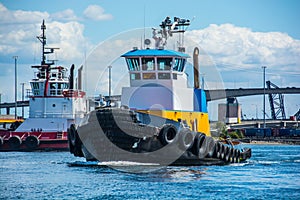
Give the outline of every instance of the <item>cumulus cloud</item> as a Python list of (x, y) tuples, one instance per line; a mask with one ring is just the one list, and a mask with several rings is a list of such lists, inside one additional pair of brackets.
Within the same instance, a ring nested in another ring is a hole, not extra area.
[(253, 32), (250, 28), (237, 27), (231, 24), (227, 24), (217, 25), (213, 24), (202, 30), (195, 30), (187, 32), (187, 36), (192, 38), (199, 43), (201, 47), (213, 57), (216, 62), (227, 64), (228, 63), (244, 68), (252, 68), (257, 65), (280, 66), (300, 66), (300, 40), (293, 39), (285, 33), (277, 32)]
[(51, 16), (53, 20), (68, 21), (73, 21), (78, 20), (78, 19), (73, 10), (69, 9), (66, 9), (66, 10), (55, 13), (51, 15)]
[(0, 3), (0, 25), (20, 24), (29, 24), (38, 22), (41, 19), (46, 19), (50, 16), (49, 15), (47, 12), (31, 11), (24, 11), (20, 10), (12, 11), (8, 10), (4, 5)]
[(60, 52), (57, 53), (58, 59), (66, 61), (81, 61), (85, 50), (89, 44), (83, 34), (84, 26), (75, 20), (77, 19), (73, 11), (69, 9), (52, 14), (45, 12), (13, 10), (9, 10), (2, 4), (0, 4), (0, 24), (2, 24), (0, 27), (0, 58), (3, 62), (4, 57), (10, 57), (14, 54), (32, 61), (34, 56), (40, 56), (36, 54), (41, 50), (37, 48), (40, 44), (36, 37), (36, 36), (41, 34), (40, 27), (43, 19), (45, 19), (46, 27), (47, 45), (60, 47)]
[(101, 7), (97, 5), (90, 5), (84, 10), (84, 14), (86, 18), (91, 19), (97, 21), (108, 20), (110, 20), (114, 17), (110, 14), (106, 14), (104, 9)]
[(78, 61), (83, 59), (83, 55), (85, 47), (85, 43), (87, 45), (86, 39), (84, 38), (83, 33), (84, 27), (83, 25), (79, 23), (74, 21), (72, 22), (63, 23), (55, 21), (56, 22), (51, 22), (47, 24), (47, 38), (49, 46), (54, 47), (59, 47), (58, 54), (55, 56), (59, 56), (59, 60), (70, 61)]

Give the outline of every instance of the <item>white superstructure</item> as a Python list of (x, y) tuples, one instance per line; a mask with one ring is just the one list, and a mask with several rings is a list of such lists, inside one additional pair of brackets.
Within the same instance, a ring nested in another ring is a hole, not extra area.
[(29, 103), (29, 118), (24, 121), (16, 130), (16, 132), (28, 132), (32, 131), (49, 132), (66, 132), (70, 124), (78, 122), (82, 118), (83, 118), (87, 111), (87, 101), (85, 92), (74, 89), (74, 65), (71, 66), (69, 78), (67, 75), (67, 69), (61, 66), (53, 66), (54, 62), (47, 63), (45, 54), (53, 53), (56, 48), (45, 48), (46, 40), (45, 31), (46, 27), (43, 20), (41, 28), (43, 32), (41, 36), (38, 37), (42, 44), (43, 50), (41, 65), (36, 66), (32, 66), (32, 68), (37, 69), (35, 76), (30, 82), (31, 88), (31, 93)]

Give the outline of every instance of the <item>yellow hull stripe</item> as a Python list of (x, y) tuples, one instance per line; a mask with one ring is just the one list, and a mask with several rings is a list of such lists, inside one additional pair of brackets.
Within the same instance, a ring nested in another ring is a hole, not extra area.
[(191, 128), (190, 129), (194, 131), (203, 133), (208, 136), (211, 136), (210, 130), (208, 113), (198, 112), (192, 111), (194, 112), (187, 111), (183, 111), (165, 110), (138, 110), (138, 112), (140, 112), (152, 115), (157, 116), (176, 121), (179, 119), (183, 120), (181, 121), (186, 121), (187, 125)]
[(18, 122), (22, 122), (25, 120), (17, 119), (18, 120), (14, 119), (0, 119), (0, 123), (9, 123)]

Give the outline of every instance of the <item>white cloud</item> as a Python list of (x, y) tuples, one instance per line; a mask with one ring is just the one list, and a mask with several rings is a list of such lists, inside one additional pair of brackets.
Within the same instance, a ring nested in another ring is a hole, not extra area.
[(52, 19), (56, 20), (65, 21), (74, 21), (78, 20), (78, 19), (73, 10), (69, 9), (66, 9), (66, 10), (55, 13), (51, 15)]
[(47, 12), (31, 11), (24, 11), (20, 10), (12, 11), (8, 10), (4, 5), (0, 3), (0, 23), (3, 27), (3, 24), (8, 25), (17, 24), (30, 24), (35, 23), (41, 20), (42, 19), (47, 19), (49, 18), (49, 14)]
[(106, 14), (104, 9), (101, 7), (97, 5), (90, 5), (84, 10), (84, 14), (86, 18), (91, 19), (97, 21), (106, 20), (110, 20), (114, 17), (110, 14)]
[[(44, 18), (47, 29), (46, 28), (47, 43), (49, 46), (53, 46), (61, 48), (56, 55), (59, 60), (67, 62), (77, 62), (82, 61), (85, 49), (89, 49), (89, 45), (83, 34), (84, 30), (84, 25), (76, 21), (74, 21), (76, 17), (73, 11), (68, 9), (61, 12), (58, 12), (52, 15), (46, 12), (26, 11), (17, 10), (13, 11), (8, 10), (3, 4), (0, 4), (0, 59), (2, 60), (4, 56), (18, 55), (24, 59), (30, 60), (34, 60), (33, 56), (37, 56), (39, 61), (39, 56), (40, 48), (39, 50), (40, 43), (35, 37), (41, 34), (40, 26)], [(61, 22), (63, 21), (71, 21), (69, 22)]]
[(47, 24), (47, 43), (48, 43), (50, 47), (58, 47), (60, 48), (57, 52), (58, 59), (64, 61), (73, 61), (71, 62), (78, 61), (76, 62), (83, 60), (84, 56), (84, 51), (86, 47), (88, 44), (84, 36), (83, 35), (84, 26), (83, 25), (79, 23), (74, 21), (73, 22), (63, 23), (59, 22), (55, 21), (57, 22), (51, 22)]
[(197, 41), (204, 50), (213, 57), (216, 62), (228, 64), (227, 63), (244, 68), (251, 68), (263, 65), (274, 66), (272, 67), (294, 66), (299, 68), (300, 62), (300, 40), (293, 39), (288, 34), (277, 32), (254, 32), (248, 28), (237, 27), (231, 24), (227, 24), (217, 25), (213, 24), (202, 30), (196, 30), (187, 32), (187, 37), (190, 37)]

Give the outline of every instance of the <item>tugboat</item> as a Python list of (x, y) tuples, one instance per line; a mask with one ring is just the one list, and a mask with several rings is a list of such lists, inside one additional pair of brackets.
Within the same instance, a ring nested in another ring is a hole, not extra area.
[(82, 119), (87, 112), (86, 93), (80, 90), (74, 89), (74, 65), (71, 66), (70, 71), (70, 77), (67, 76), (67, 68), (60, 66), (54, 66), (54, 61), (46, 62), (46, 55), (53, 53), (58, 48), (50, 48), (46, 47), (46, 37), (45, 32), (46, 28), (44, 19), (41, 26), (42, 34), (36, 38), (38, 38), (42, 45), (42, 57), (41, 64), (36, 66), (32, 66), (33, 69), (36, 69), (35, 76), (30, 82), (32, 92), (29, 97), (29, 117), (17, 127), (13, 129), (8, 128), (0, 130), (0, 151), (24, 151), (47, 150), (62, 150), (67, 151), (69, 146), (67, 136), (67, 129), (71, 124), (78, 123), (79, 120)]
[[(211, 137), (205, 92), (199, 86), (199, 66), (198, 62), (199, 48), (194, 48), (193, 58), (194, 72), (194, 86), (190, 87), (188, 83), (189, 78), (184, 70), (190, 57), (185, 51), (183, 44), (183, 34), (191, 21), (175, 17), (173, 22), (168, 16), (160, 25), (160, 30), (153, 29), (153, 36), (155, 48), (150, 49), (151, 39), (145, 39), (146, 48), (142, 49), (134, 48), (121, 56), (126, 60), (131, 86), (122, 88), (120, 107), (113, 107), (110, 99), (107, 106), (100, 107), (88, 113), (78, 126), (72, 124), (68, 131), (69, 136), (70, 152), (79, 157), (85, 157), (87, 161), (113, 162), (124, 161), (160, 165), (206, 165), (242, 162), (251, 157), (251, 149), (240, 147), (239, 142), (233, 142), (228, 139), (217, 141)], [(180, 34), (178, 44), (178, 50), (165, 49), (167, 39), (175, 34)]]

